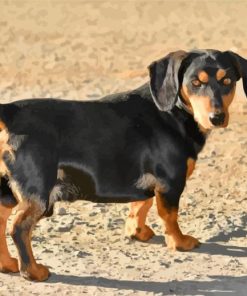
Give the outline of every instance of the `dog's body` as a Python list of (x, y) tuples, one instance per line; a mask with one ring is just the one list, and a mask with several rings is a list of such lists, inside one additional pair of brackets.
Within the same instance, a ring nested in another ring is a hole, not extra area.
[[(176, 106), (171, 113), (159, 111), (153, 101), (149, 89), (149, 84), (145, 85), (133, 92), (119, 94), (99, 101), (77, 102), (58, 100), (31, 100), (21, 101), (1, 106), (2, 110), (1, 118), (8, 128), (10, 136), (9, 143), (18, 142), (18, 149), (14, 152), (16, 160), (12, 163), (11, 158), (8, 164), (12, 171), (17, 171), (15, 181), (22, 184), (22, 190), (25, 195), (30, 194), (30, 183), (35, 195), (37, 186), (41, 191), (40, 200), (49, 207), (52, 205), (47, 198), (56, 181), (58, 168), (63, 169), (65, 173), (74, 169), (74, 175), (77, 171), (81, 185), (72, 195), (57, 191), (59, 199), (71, 200), (84, 199), (96, 202), (126, 202), (142, 200), (154, 196), (154, 180), (151, 175), (163, 181), (166, 187), (173, 187), (172, 182), (175, 178), (177, 187), (183, 188), (188, 158), (196, 159), (205, 142), (205, 136), (199, 129), (192, 116)], [(39, 178), (36, 179), (36, 162), (40, 164), (39, 171), (44, 169), (47, 183), (43, 184)], [(23, 178), (27, 178), (23, 172), (27, 163), (29, 167), (28, 172), (30, 180), (25, 187)], [(33, 147), (32, 154), (23, 155), (29, 145)], [(181, 172), (181, 176), (173, 175), (173, 170)], [(35, 167), (29, 166), (35, 158)], [(78, 184), (71, 179), (71, 183)], [(175, 205), (178, 201), (172, 201)]]
[[(204, 146), (208, 131), (214, 126), (226, 126), (228, 122), (228, 107), (233, 99), (236, 81), (245, 75), (241, 68), (243, 60), (231, 53), (223, 53), (216, 51), (200, 51), (191, 53), (179, 52), (155, 63), (150, 66), (150, 88), (148, 83), (133, 91), (109, 96), (98, 101), (81, 102), (45, 99), (20, 101), (0, 106), (0, 173), (2, 180), (0, 202), (0, 236), (4, 236), (6, 221), (13, 207), (16, 206), (16, 218), (11, 233), (19, 253), (19, 268), (16, 260), (9, 255), (6, 244), (0, 246), (0, 270), (14, 272), (20, 270), (24, 277), (41, 281), (48, 277), (48, 269), (36, 263), (32, 253), (30, 241), (31, 230), (40, 218), (52, 214), (53, 205), (56, 200), (69, 200), (83, 199), (98, 202), (132, 202), (131, 211), (126, 227), (128, 234), (145, 241), (153, 235), (152, 231), (145, 223), (147, 213), (152, 204), (152, 197), (156, 195), (159, 214), (166, 226), (167, 242), (171, 248), (188, 250), (199, 245), (195, 238), (181, 234), (177, 221), (177, 216), (180, 196), (184, 188), (187, 178), (193, 171), (198, 154)], [(190, 66), (198, 58), (196, 66)], [(196, 79), (192, 67), (197, 74)]]

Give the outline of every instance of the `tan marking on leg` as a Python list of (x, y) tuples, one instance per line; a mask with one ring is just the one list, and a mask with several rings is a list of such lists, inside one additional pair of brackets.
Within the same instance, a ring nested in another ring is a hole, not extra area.
[[(22, 202), (19, 203), (15, 209), (15, 216), (14, 221), (12, 226), (11, 235), (16, 245), (18, 251), (19, 257), (19, 263), (21, 275), (25, 278), (32, 280), (38, 281), (42, 281), (46, 280), (49, 276), (49, 270), (44, 266), (40, 264), (37, 264), (32, 251), (31, 240), (32, 231), (35, 225), (39, 220), (41, 216), (43, 211), (38, 204), (34, 201), (29, 201), (22, 199)], [(24, 262), (23, 253), (25, 253), (26, 261), (28, 257), (28, 263)], [(21, 246), (19, 243), (21, 240)]]
[(219, 82), (224, 76), (225, 78), (226, 73), (227, 72), (223, 69), (219, 69), (216, 73), (216, 78)]
[(7, 246), (6, 237), (6, 230), (7, 220), (11, 213), (12, 208), (8, 208), (0, 204), (0, 272), (17, 272), (19, 271), (17, 259), (11, 257)]
[(165, 236), (168, 249), (175, 250), (187, 251), (199, 246), (199, 241), (193, 237), (188, 235), (183, 235), (179, 227), (177, 219), (178, 219), (178, 209), (176, 208), (167, 208), (164, 204), (164, 202), (162, 196), (160, 192), (156, 192), (156, 197), (158, 213), (162, 220), (163, 220), (165, 228)]
[(135, 238), (142, 241), (146, 241), (153, 237), (154, 233), (151, 228), (148, 227), (145, 223), (147, 215), (147, 214), (153, 203), (153, 198), (149, 198), (148, 200), (142, 201), (131, 202), (130, 205), (130, 212), (128, 217), (126, 221), (125, 232), (126, 235), (132, 238)]
[[(34, 227), (39, 220), (44, 211), (45, 207), (43, 203), (41, 202), (39, 197), (35, 196), (31, 196), (28, 198), (23, 196), (22, 191), (19, 185), (16, 181), (12, 180), (10, 182), (10, 187), (15, 197), (19, 203), (13, 210), (15, 216), (14, 221), (12, 226), (11, 235), (15, 242), (18, 251), (19, 257), (19, 263), (21, 275), (25, 278), (32, 280), (42, 281), (47, 279), (49, 275), (48, 269), (44, 266), (40, 264), (37, 264), (34, 258), (31, 245), (31, 239), (32, 231)], [(16, 231), (19, 231), (19, 238), (23, 242), (24, 248), (29, 260), (29, 264), (24, 263), (22, 259), (22, 251), (20, 246), (15, 239)]]
[(188, 179), (191, 175), (193, 172), (195, 168), (195, 165), (196, 161), (194, 159), (190, 158), (188, 158), (187, 161), (187, 166), (186, 179)]
[(209, 81), (209, 77), (207, 72), (205, 71), (201, 71), (198, 73), (198, 77), (201, 82), (206, 83)]
[[(17, 259), (11, 257), (7, 247), (6, 236), (6, 230), (7, 220), (11, 213), (12, 209), (4, 206), (0, 204), (0, 271), (5, 272), (18, 272), (19, 268), (18, 267), (18, 263)], [(2, 157), (7, 153), (11, 160), (14, 160), (14, 154), (12, 150), (12, 147), (8, 144), (9, 140), (9, 135), (8, 130), (6, 126), (3, 121), (0, 121), (0, 177), (6, 175), (10, 175), (9, 171)]]

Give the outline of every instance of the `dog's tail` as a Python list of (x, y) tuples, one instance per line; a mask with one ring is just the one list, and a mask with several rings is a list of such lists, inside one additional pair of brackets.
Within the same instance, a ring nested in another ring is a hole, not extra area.
[(20, 107), (15, 104), (11, 103), (7, 103), (9, 104), (0, 104), (0, 122), (2, 122), (8, 127), (10, 123), (14, 121), (13, 120), (17, 113), (20, 109)]

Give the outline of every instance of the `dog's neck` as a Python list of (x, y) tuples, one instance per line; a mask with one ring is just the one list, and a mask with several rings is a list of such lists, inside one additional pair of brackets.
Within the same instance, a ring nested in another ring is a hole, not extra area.
[[(193, 112), (191, 108), (186, 104), (181, 96), (181, 95), (178, 94), (177, 96), (177, 100), (175, 106), (184, 111), (192, 116), (193, 116)], [(210, 134), (210, 130), (207, 130), (204, 128), (198, 123), (197, 124), (201, 132), (206, 136), (208, 136)]]
[(182, 109), (188, 113), (192, 115), (193, 113), (190, 108), (186, 105), (180, 95), (177, 95), (177, 99), (176, 106), (181, 109)]
[[(191, 153), (196, 160), (197, 154), (201, 151), (205, 143), (207, 137), (207, 133), (204, 133), (200, 128), (198, 124), (195, 120), (192, 112), (189, 108), (184, 102), (181, 97), (178, 96), (176, 105), (174, 106), (172, 110), (168, 111), (159, 111), (160, 116), (167, 118), (167, 113), (173, 114), (174, 118), (181, 127), (181, 134), (186, 134), (190, 143), (189, 146), (191, 146)], [(155, 104), (150, 91), (149, 85), (150, 84), (146, 83), (134, 91), (133, 90), (133, 94), (137, 94), (141, 97), (146, 99)], [(171, 124), (173, 124), (172, 122), (171, 120)]]
[(197, 154), (201, 151), (205, 144), (207, 137), (209, 133), (201, 130), (198, 124), (195, 120), (192, 112), (188, 112), (187, 108), (184, 107), (184, 103), (182, 106), (176, 104), (174, 108), (170, 111), (177, 119), (180, 123), (184, 130), (188, 138), (188, 141), (191, 141), (189, 146), (192, 145), (192, 151), (194, 151), (194, 158), (197, 158)]

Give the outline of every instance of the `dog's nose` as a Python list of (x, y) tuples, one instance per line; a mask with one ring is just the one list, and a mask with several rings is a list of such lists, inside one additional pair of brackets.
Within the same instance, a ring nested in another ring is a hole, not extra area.
[(221, 112), (211, 112), (209, 115), (209, 119), (214, 126), (219, 126), (223, 124), (224, 122), (225, 117), (225, 113)]

